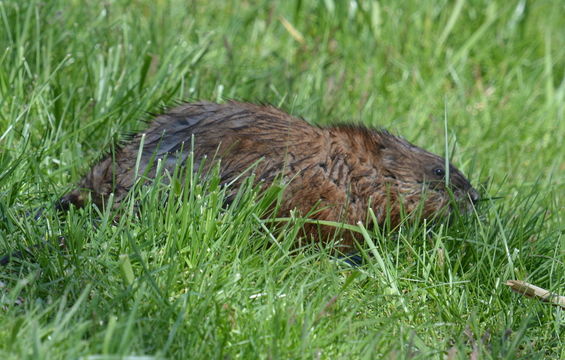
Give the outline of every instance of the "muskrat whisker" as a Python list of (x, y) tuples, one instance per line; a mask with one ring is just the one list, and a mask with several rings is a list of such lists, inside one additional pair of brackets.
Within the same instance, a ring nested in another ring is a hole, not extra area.
[(476, 201), (479, 202), (483, 201), (498, 200), (503, 199), (506, 197), (504, 196), (498, 196), (496, 197), (480, 198)]

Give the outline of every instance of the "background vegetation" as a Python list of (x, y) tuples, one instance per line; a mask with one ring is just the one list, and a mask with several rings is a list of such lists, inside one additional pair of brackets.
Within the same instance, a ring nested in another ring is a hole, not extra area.
[[(526, 280), (553, 291), (565, 293), (564, 257), (565, 139), (565, 2), (548, 0), (474, 1), (224, 1), (145, 1), (1, 0), (0, 5), (0, 250), (4, 253), (32, 247), (31, 254), (0, 269), (0, 355), (3, 359), (224, 358), (423, 358), (565, 358), (563, 310), (512, 293), (503, 285), (508, 278)], [(126, 207), (115, 212), (91, 207), (59, 217), (50, 207), (38, 221), (29, 216), (30, 209), (47, 206), (71, 188), (95, 160), (128, 132), (141, 128), (150, 115), (181, 100), (228, 98), (269, 102), (318, 124), (340, 121), (385, 127), (436, 153), (445, 153), (445, 124), (452, 159), (487, 196), (502, 196), (501, 200), (483, 201), (475, 215), (446, 227), (405, 226), (393, 234), (369, 231), (365, 265), (355, 269), (329, 255), (328, 249), (308, 247), (297, 252), (290, 249), (301, 220), (283, 224), (277, 233), (261, 216), (267, 204), (250, 188), (230, 207), (222, 208), (223, 191), (213, 177), (208, 183), (194, 179), (167, 192), (163, 185), (138, 189)], [(132, 210), (135, 198), (144, 209), (138, 215)], [(66, 249), (56, 249), (63, 235)], [(32, 248), (45, 240), (50, 247)]]

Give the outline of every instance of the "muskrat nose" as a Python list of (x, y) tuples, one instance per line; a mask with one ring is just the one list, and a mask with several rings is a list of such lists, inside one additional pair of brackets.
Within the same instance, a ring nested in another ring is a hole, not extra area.
[(475, 204), (479, 201), (480, 197), (478, 192), (475, 189), (471, 188), (471, 189), (468, 193), (470, 199), (473, 204)]

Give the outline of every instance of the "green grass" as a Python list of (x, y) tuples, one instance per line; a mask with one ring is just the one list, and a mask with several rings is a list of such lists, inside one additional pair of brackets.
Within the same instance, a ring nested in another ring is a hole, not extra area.
[[(0, 269), (0, 358), (9, 359), (226, 358), (389, 359), (468, 358), (472, 352), (482, 358), (565, 358), (565, 312), (555, 307), (514, 294), (504, 284), (507, 279), (522, 279), (564, 295), (565, 140), (565, 3), (558, 1), (280, 1), (36, 1), (0, 0), (0, 249), (3, 254), (46, 241), (50, 246), (32, 249), (34, 256)], [(365, 266), (354, 269), (333, 258), (327, 248), (292, 249), (301, 220), (280, 223), (279, 230), (261, 216), (277, 191), (261, 196), (248, 187), (230, 207), (223, 207), (224, 192), (213, 175), (206, 182), (190, 178), (184, 186), (138, 188), (123, 209), (112, 211), (87, 207), (60, 217), (52, 210), (36, 221), (25, 213), (49, 204), (67, 191), (103, 152), (163, 108), (183, 99), (221, 100), (228, 98), (273, 103), (314, 123), (349, 122), (384, 127), (435, 153), (445, 153), (445, 124), (452, 159), (487, 196), (503, 196), (500, 200), (482, 202), (476, 214), (447, 226), (406, 225), (393, 234), (369, 230)], [(67, 250), (56, 250), (60, 235), (64, 237)]]

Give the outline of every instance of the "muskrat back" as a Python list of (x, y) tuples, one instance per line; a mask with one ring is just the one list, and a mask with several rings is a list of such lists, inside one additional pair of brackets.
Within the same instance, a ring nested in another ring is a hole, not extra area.
[[(184, 104), (156, 117), (146, 130), (134, 136), (130, 142), (96, 164), (79, 183), (77, 188), (62, 198), (60, 203), (63, 208), (71, 204), (82, 207), (89, 195), (95, 204), (102, 206), (110, 195), (114, 193), (114, 207), (118, 206), (136, 181), (136, 165), (139, 152), (142, 146), (138, 172), (150, 177), (155, 176), (156, 160), (165, 160), (164, 168), (172, 172), (177, 165), (185, 163), (192, 149), (195, 164), (219, 162), (221, 183), (230, 185), (230, 191), (237, 192), (243, 180), (242, 172), (252, 168), (256, 180), (268, 187), (279, 175), (286, 183), (279, 215), (286, 216), (293, 210), (316, 219), (350, 223), (366, 222), (369, 205), (373, 209), (380, 227), (387, 217), (393, 226), (399, 223), (403, 212), (409, 214), (418, 210), (426, 218), (448, 215), (451, 210), (450, 200), (451, 192), (461, 208), (467, 208), (478, 199), (478, 194), (461, 172), (451, 165), (445, 170), (445, 160), (385, 131), (347, 126), (315, 127), (274, 107), (231, 101), (224, 104), (201, 102)], [(327, 226), (317, 227), (310, 223), (304, 230), (322, 242), (334, 235), (335, 228)], [(344, 233), (341, 245), (347, 248), (354, 244), (354, 234)]]

